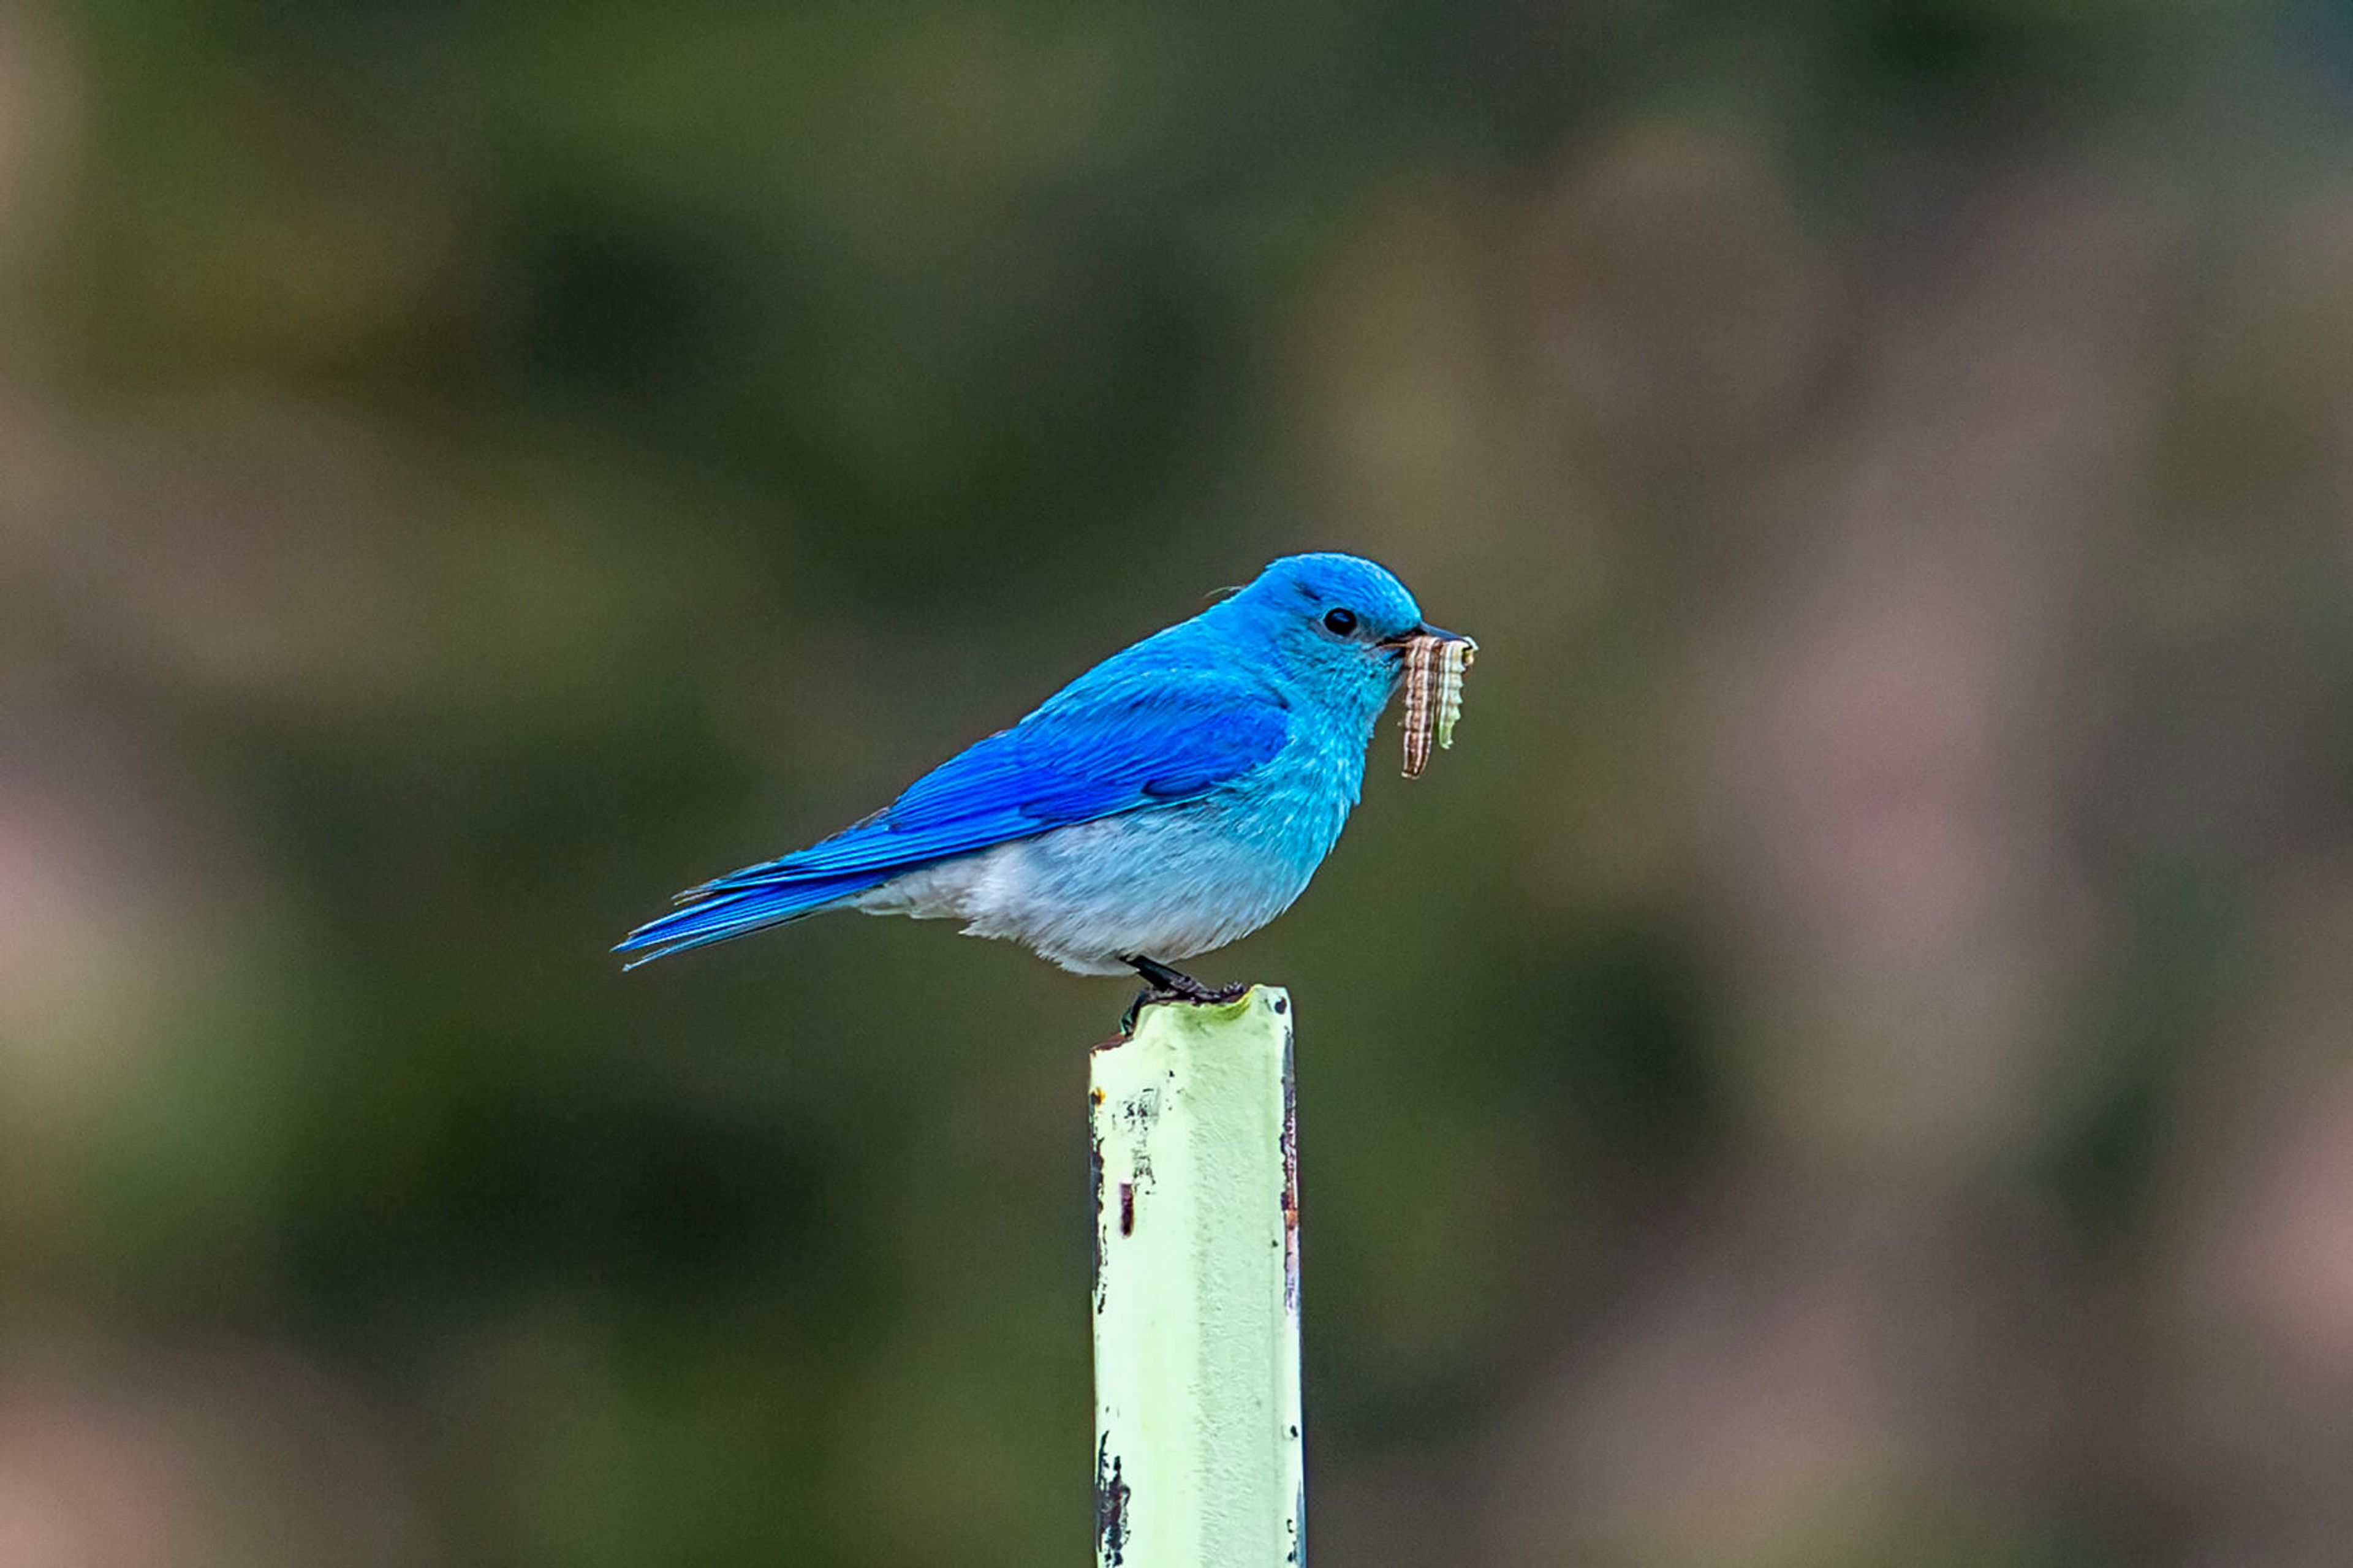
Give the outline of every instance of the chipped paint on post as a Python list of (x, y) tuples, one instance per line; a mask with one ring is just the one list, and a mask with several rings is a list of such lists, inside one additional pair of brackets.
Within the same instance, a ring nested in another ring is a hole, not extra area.
[(1098, 1563), (1107, 1568), (1124, 1568), (1126, 1540), (1126, 1509), (1131, 1490), (1122, 1476), (1122, 1460), (1110, 1453), (1107, 1439), (1099, 1436), (1096, 1480)]
[(1092, 1131), (1096, 1219), (1093, 1310), (1097, 1418), (1097, 1556), (1100, 1568), (1273, 1568), (1303, 1563), (1303, 1474), (1300, 1402), (1296, 1172), (1289, 996), (1278, 988), (1257, 987), (1229, 1005), (1156, 1004), (1142, 1008), (1134, 1036), (1106, 1042), (1092, 1054)]

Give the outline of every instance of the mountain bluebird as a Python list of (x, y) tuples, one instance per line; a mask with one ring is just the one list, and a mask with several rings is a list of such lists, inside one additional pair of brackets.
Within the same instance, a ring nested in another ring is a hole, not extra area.
[(1468, 641), (1425, 626), (1413, 595), (1381, 565), (1347, 554), (1320, 553), (1278, 559), (1247, 587), (1098, 664), (1013, 727), (981, 741), (910, 785), (889, 807), (808, 848), (722, 877), (678, 895), (680, 908), (635, 930), (615, 950), (648, 960), (836, 909), (964, 921), (965, 934), (1018, 940), (1065, 969), (1092, 975), (1139, 972), (1157, 996), (1198, 1001), (1229, 998), (1168, 966), (1242, 938), (1282, 912), (1304, 889), (1359, 796), (1367, 746), (1418, 638)]

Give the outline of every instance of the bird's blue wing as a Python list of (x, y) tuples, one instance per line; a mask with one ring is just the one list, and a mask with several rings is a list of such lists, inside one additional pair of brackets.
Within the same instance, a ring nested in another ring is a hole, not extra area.
[(1044, 830), (1148, 805), (1191, 800), (1270, 759), (1280, 748), (1287, 730), (1287, 711), (1271, 700), (1223, 683), (1208, 691), (1162, 681), (1132, 683), (1074, 704), (1050, 706), (1019, 725), (983, 741), (914, 783), (879, 817), (777, 864), (839, 870), (876, 863), (896, 866), (964, 853)]
[(915, 782), (886, 810), (806, 850), (729, 874), (679, 896), (683, 907), (635, 931), (615, 950), (657, 957), (789, 921), (912, 869), (1061, 826), (1139, 809), (1196, 800), (1274, 757), (1288, 732), (1288, 713), (1276, 698), (1239, 679), (1159, 669), (1080, 682), (1018, 724), (985, 739)]

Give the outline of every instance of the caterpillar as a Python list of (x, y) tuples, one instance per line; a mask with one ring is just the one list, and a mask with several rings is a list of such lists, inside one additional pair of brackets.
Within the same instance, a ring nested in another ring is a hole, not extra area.
[(1434, 742), (1437, 749), (1451, 749), (1453, 730), (1461, 715), (1462, 680), (1477, 648), (1472, 639), (1426, 635), (1413, 638), (1406, 647), (1403, 775), (1409, 778), (1419, 776), (1426, 765)]

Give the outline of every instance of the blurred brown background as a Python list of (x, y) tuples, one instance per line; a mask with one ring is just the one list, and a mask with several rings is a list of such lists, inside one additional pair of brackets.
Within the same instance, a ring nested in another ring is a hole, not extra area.
[(836, 919), (620, 977), (604, 948), (680, 886), (828, 832), (1112, 649), (1298, 547), (1374, 554), (1483, 646), (1457, 750), (1406, 786), (1385, 731), (1355, 826), (1292, 916), (1202, 972), (1287, 983), (1301, 1005), (1314, 1553), (1321, 1564), (1648, 1568), (2316, 1568), (2353, 1558), (2353, 16), (2336, 4), (1823, 0), (1777, 6), (1381, 1), (1292, 7), (62, 0), (0, 8), (0, 1563), (9, 1567), (1083, 1563), (1091, 1544), (1082, 1058), (1129, 994), (931, 927)]

